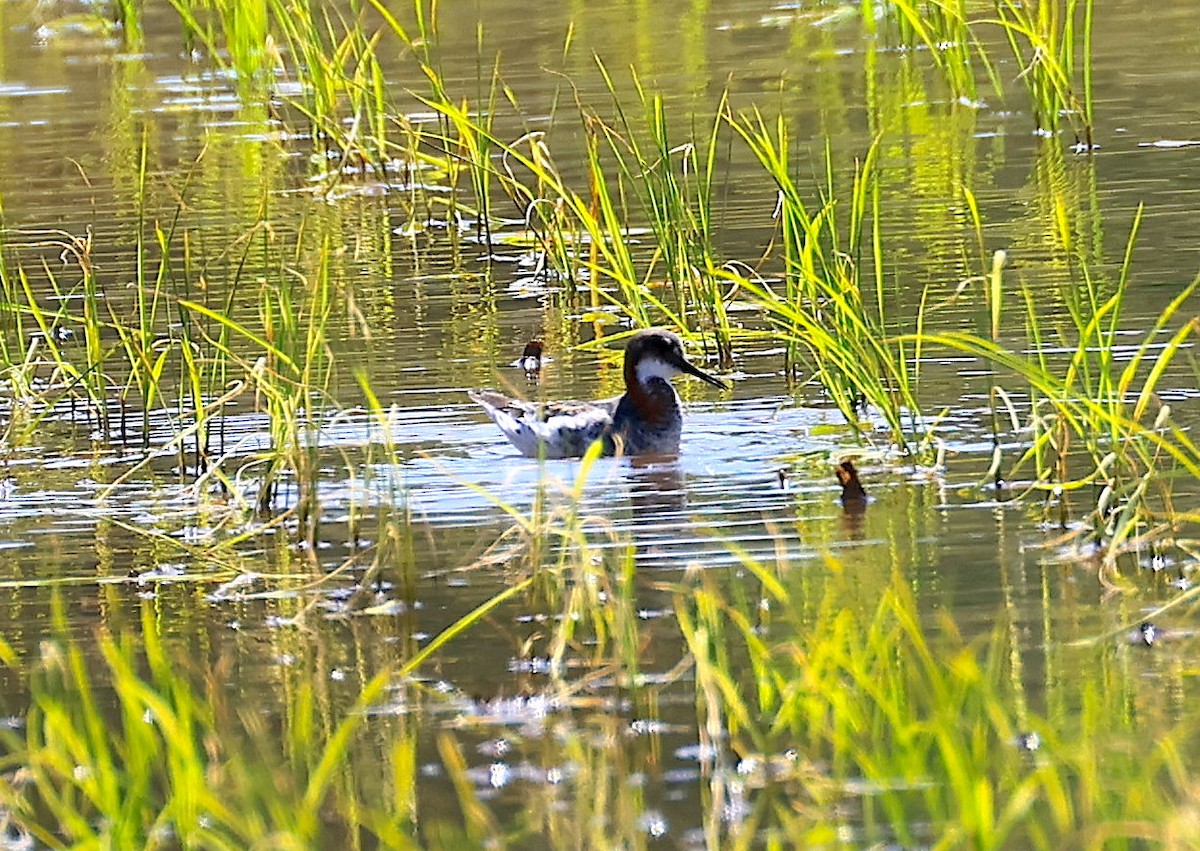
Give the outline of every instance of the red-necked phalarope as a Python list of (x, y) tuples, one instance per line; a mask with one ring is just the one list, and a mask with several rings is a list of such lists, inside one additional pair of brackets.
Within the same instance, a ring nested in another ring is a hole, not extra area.
[(679, 399), (669, 379), (684, 372), (726, 390), (728, 385), (686, 361), (679, 337), (668, 331), (652, 328), (638, 333), (629, 340), (624, 357), (625, 393), (620, 397), (592, 402), (561, 402), (539, 403), (520, 401), (491, 390), (468, 391), (471, 398), (480, 405), (513, 445), (525, 456), (553, 458), (580, 457), (595, 440), (603, 440), (605, 454), (643, 455), (648, 454), (674, 455), (678, 450), (682, 426), (682, 413)]

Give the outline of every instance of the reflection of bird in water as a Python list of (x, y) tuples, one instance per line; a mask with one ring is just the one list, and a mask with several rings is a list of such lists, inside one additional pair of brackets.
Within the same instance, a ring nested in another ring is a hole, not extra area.
[(468, 391), (521, 454), (531, 457), (562, 458), (582, 456), (594, 441), (604, 440), (604, 454), (647, 455), (673, 455), (678, 452), (683, 420), (680, 401), (669, 379), (684, 372), (726, 390), (728, 385), (691, 364), (684, 355), (680, 337), (663, 329), (641, 330), (629, 340), (624, 359), (625, 393), (619, 397), (591, 402), (560, 402), (538, 403), (517, 400), (491, 390)]
[(691, 525), (691, 520), (682, 514), (687, 506), (683, 472), (678, 462), (663, 463), (634, 458), (627, 473), (634, 515), (638, 523), (663, 521)]
[[(650, 568), (676, 568), (684, 566), (685, 560), (695, 559), (699, 548), (705, 547), (697, 527), (697, 518), (688, 513), (688, 498), (682, 465), (677, 460), (665, 461), (634, 457), (624, 470), (625, 488), (629, 496), (629, 513), (626, 527), (633, 547), (633, 557), (639, 570)], [(639, 591), (639, 606), (646, 608), (667, 611), (671, 608), (670, 594), (641, 587)]]

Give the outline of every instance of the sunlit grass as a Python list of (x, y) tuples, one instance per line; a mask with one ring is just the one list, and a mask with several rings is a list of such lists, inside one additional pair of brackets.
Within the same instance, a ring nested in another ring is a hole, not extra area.
[[(911, 47), (923, 47), (957, 98), (976, 100), (979, 86), (976, 67), (980, 66), (997, 89), (1001, 87), (986, 48), (981, 42), (971, 16), (972, 4), (967, 0), (888, 0), (882, 7), (891, 11), (896, 21), (899, 41)], [(875, 31), (873, 11), (864, 6), (864, 17), (869, 31)]]
[[(729, 748), (769, 779), (767, 789), (803, 791), (814, 800), (811, 808), (776, 808), (756, 825), (756, 833), (803, 841), (841, 826), (824, 814), (837, 810), (854, 813), (847, 820), (861, 841), (985, 848), (1111, 847), (1110, 843), (1169, 842), (1187, 830), (1190, 781), (1181, 772), (1180, 751), (1195, 744), (1189, 723), (1156, 733), (1154, 744), (1141, 750), (1137, 722), (1120, 709), (1120, 700), (1097, 698), (1092, 684), (1121, 677), (1111, 656), (1098, 646), (1084, 654), (1101, 667), (1091, 675), (1041, 683), (1046, 706), (1081, 706), (1078, 715), (1046, 717), (1030, 709), (1015, 661), (1025, 652), (1009, 624), (1000, 624), (988, 644), (965, 641), (946, 617), (935, 633), (925, 624), (910, 586), (901, 574), (872, 595), (857, 587), (847, 567), (830, 561), (832, 576), (815, 599), (770, 566), (748, 563), (759, 582), (753, 595), (734, 594), (712, 579), (678, 593), (680, 624), (695, 662), (701, 731), (708, 730), (714, 749)], [(1153, 796), (1122, 796), (1114, 789), (1155, 788)], [(1085, 733), (1104, 729), (1107, 745)], [(761, 612), (773, 612), (767, 627)]]
[[(1131, 353), (1118, 357), (1117, 348), (1129, 344), (1123, 317), (1129, 298), (1130, 263), (1141, 222), (1140, 209), (1132, 222), (1123, 261), (1112, 280), (1100, 280), (1085, 263), (1076, 264), (1077, 279), (1064, 284), (1065, 317), (1048, 320), (1041, 296), (1024, 284), (1019, 294), (1025, 329), (1024, 347), (1014, 352), (1014, 335), (1002, 332), (1007, 313), (1004, 307), (1003, 254), (997, 256), (989, 273), (977, 279), (986, 309), (986, 328), (977, 334), (930, 329), (912, 340), (981, 358), (997, 370), (990, 393), (995, 450), (989, 475), (1012, 484), (1019, 494), (1042, 493), (1061, 526), (1067, 526), (1074, 495), (1093, 494), (1096, 502), (1083, 510), (1089, 522), (1077, 531), (1101, 545), (1105, 563), (1111, 570), (1119, 556), (1169, 542), (1183, 527), (1176, 524), (1174, 492), (1180, 474), (1193, 482), (1200, 477), (1200, 458), (1195, 443), (1158, 394), (1170, 377), (1196, 372), (1188, 354), (1197, 333), (1197, 322), (1187, 313), (1200, 281), (1185, 286), (1140, 333)], [(1000, 443), (1018, 437), (1024, 448), (1009, 466), (1001, 463)], [(1012, 402), (1014, 396), (1025, 396), (1029, 402), (1018, 412)]]
[[(154, 847), (169, 838), (183, 847), (246, 847), (263, 841), (295, 848), (346, 841), (348, 835), (390, 847), (452, 847), (531, 835), (606, 847), (645, 834), (662, 779), (658, 749), (629, 736), (627, 718), (586, 710), (598, 691), (625, 695), (643, 726), (671, 719), (658, 735), (699, 745), (697, 822), (711, 844), (746, 848), (763, 841), (927, 844), (950, 847), (1120, 847), (1185, 841), (1194, 821), (1187, 755), (1196, 745), (1192, 716), (1129, 712), (1131, 694), (1145, 688), (1130, 655), (1146, 652), (1100, 639), (1073, 648), (1056, 632), (1039, 644), (1001, 614), (990, 637), (965, 638), (948, 615), (931, 615), (904, 573), (878, 572), (885, 550), (857, 554), (870, 563), (758, 561), (742, 553), (736, 570), (708, 569), (654, 584), (673, 593), (678, 636), (664, 647), (663, 623), (639, 618), (634, 568), (611, 531), (576, 507), (586, 472), (549, 505), (513, 512), (514, 533), (498, 538), (497, 547), (523, 553), (510, 585), (390, 664), (373, 653), (357, 688), (334, 702), (303, 667), (278, 671), (279, 684), (242, 709), (225, 682), (234, 659), (198, 660), (163, 632), (153, 604), (143, 604), (140, 624), (98, 637), (95, 647), (69, 637), (61, 608), (37, 658), (24, 659), (0, 640), (0, 661), (22, 676), (30, 701), (16, 730), (5, 730), (0, 799), (12, 825), (48, 845)], [(440, 721), (423, 709), (447, 698), (415, 678), (476, 629), (512, 630), (502, 612), (548, 614), (520, 645), (520, 658), (546, 659), (545, 696), (559, 708), (544, 732), (509, 734), (513, 756), (483, 758), (470, 746), (476, 735), (493, 737), (487, 698)], [(563, 777), (553, 782), (522, 781), (522, 807), (491, 801), (478, 771), (512, 767), (532, 754)], [(1028, 666), (1044, 652), (1058, 665), (1085, 665), (1092, 676), (1031, 679)], [(432, 758), (454, 800), (449, 819), (444, 797), (420, 792)], [(644, 671), (643, 652), (654, 641), (656, 663), (669, 669)], [(681, 722), (680, 707), (694, 706), (694, 721)], [(862, 575), (886, 577), (878, 587), (862, 583)], [(398, 698), (404, 712), (379, 711)]]
[(1057, 130), (1064, 119), (1075, 133), (1077, 141), (1088, 151), (1093, 145), (1092, 35), (1094, 12), (1093, 0), (1067, 0), (1063, 2), (1028, 2), (1024, 0), (995, 0), (997, 19), (1022, 70), (1019, 76), (1029, 95), (1038, 129), (1052, 132)]
[[(1026, 682), (1021, 660), (1032, 653), (1016, 624), (1000, 622), (992, 636), (964, 637), (950, 618), (935, 617), (902, 571), (874, 589), (853, 559), (799, 565), (740, 557), (736, 570), (672, 574), (676, 645), (638, 614), (637, 582), (664, 582), (637, 571), (635, 542), (579, 507), (592, 456), (571, 485), (543, 484), (528, 512), (483, 492), (510, 526), (458, 571), (495, 577), (508, 587), (423, 640), (402, 643), (392, 664), (365, 656), (358, 694), (341, 706), (324, 701), (314, 679), (283, 680), (270, 721), (230, 704), (221, 670), (180, 658), (147, 604), (140, 628), (72, 640), (60, 611), (40, 658), (22, 659), (0, 639), (0, 656), (30, 695), (0, 763), (1, 814), (50, 847), (477, 846), (542, 835), (583, 848), (645, 843), (648, 795), (625, 778), (659, 776), (662, 755), (632, 746), (619, 714), (598, 712), (536, 741), (549, 766), (570, 765), (570, 806), (537, 787), (520, 824), (480, 793), (468, 735), (415, 712), (386, 727), (383, 750), (361, 746), (393, 688), (414, 704), (438, 699), (419, 680), (474, 630), (497, 628), (528, 656), (546, 660), (545, 691), (564, 706), (606, 683), (651, 721), (665, 695), (696, 709), (684, 735), (701, 748), (699, 820), (709, 846), (889, 844), (979, 848), (1180, 845), (1194, 836), (1193, 717), (1186, 707), (1157, 724), (1128, 711), (1138, 674), (1109, 636), (1070, 650), (1049, 628), (1038, 651), (1087, 672)], [(1174, 496), (1200, 481), (1200, 450), (1159, 394), (1180, 375), (1195, 333), (1195, 282), (1174, 297), (1120, 360), (1139, 213), (1117, 272), (1103, 278), (1062, 199), (1043, 195), (1033, 207), (1071, 274), (1062, 321), (1047, 318), (1046, 294), (1025, 281), (1010, 287), (1005, 246), (985, 246), (984, 221), (968, 190), (980, 265), (956, 295), (979, 299), (976, 330), (940, 326), (926, 289), (902, 302), (878, 161), (889, 127), (850, 164), (829, 145), (815, 182), (785, 111), (733, 110), (724, 94), (712, 114), (686, 117), (645, 79), (597, 65), (606, 103), (577, 102), (569, 129), (582, 141), (574, 152), (545, 130), (512, 131), (525, 117), (496, 60), (470, 97), (454, 90), (437, 54), (437, 5), (413, 4), (411, 27), (380, 2), (335, 12), (298, 0), (253, 4), (173, 1), (189, 41), (238, 78), (241, 98), (266, 103), (273, 80), (296, 84), (279, 127), (298, 115), (303, 128), (279, 144), (307, 146), (323, 196), (357, 172), (426, 168), (429, 187), (406, 186), (407, 215), (444, 219), (451, 243), (471, 226), (489, 252), (516, 215), (545, 277), (563, 285), (543, 306), (573, 328), (667, 324), (714, 343), (722, 367), (737, 366), (746, 339), (783, 344), (788, 375), (812, 376), (822, 392), (797, 395), (832, 403), (862, 436), (928, 459), (941, 400), (923, 382), (922, 361), (933, 346), (988, 364), (993, 492), (1044, 503), (1057, 524), (1102, 545), (1100, 583), (1132, 591), (1119, 558), (1168, 545), (1198, 513)], [(129, 422), (140, 420), (140, 457), (113, 473), (114, 487), (148, 473), (163, 454), (177, 455), (176, 477), (197, 485), (217, 483), (241, 529), (206, 551), (173, 543), (213, 566), (267, 527), (314, 552), (323, 519), (322, 464), (334, 457), (335, 476), (390, 475), (378, 504), (353, 504), (347, 515), (353, 554), (329, 572), (313, 557), (294, 597), (296, 610), (315, 620), (324, 586), (351, 576), (372, 617), (390, 609), (373, 595), (389, 581), (405, 606), (418, 601), (422, 573), (390, 420), (365, 368), (336, 361), (331, 330), (351, 316), (338, 264), (345, 245), (314, 218), (286, 239), (274, 228), (267, 187), (246, 234), (207, 253), (191, 244), (185, 224), (189, 184), (161, 221), (148, 196), (155, 155), (147, 134), (137, 152), (132, 292), (98, 273), (91, 233), (4, 233), (0, 362), (15, 412), (4, 426), (7, 450), (68, 402), (85, 406), (86, 442), (126, 445)], [(975, 99), (982, 73), (996, 74), (977, 27), (1001, 26), (1042, 131), (1067, 121), (1090, 147), (1092, 4), (994, 4), (995, 19), (971, 19), (967, 3), (893, 4), (905, 45), (924, 47), (956, 97)], [(728, 154), (750, 160), (749, 175), (775, 190), (758, 212), (775, 237), (765, 257), (720, 256), (715, 190)], [(351, 408), (332, 393), (339, 371), (352, 372), (378, 439), (362, 453), (320, 451), (321, 428)], [(219, 428), (234, 401), (265, 414), (267, 441), (253, 452), (221, 444)], [(454, 818), (418, 795), (418, 767), (435, 753)], [(416, 72), (404, 90), (384, 76), (384, 46)], [(215, 256), (236, 258), (224, 289), (201, 272)], [(540, 626), (520, 635), (500, 613), (537, 613)], [(658, 681), (645, 678), (650, 643), (671, 665)], [(138, 5), (118, 4), (135, 46)], [(436, 116), (423, 130), (404, 116), (419, 109)], [(1073, 525), (1068, 500), (1079, 497), (1086, 523)], [(733, 297), (755, 308), (731, 319)]]
[[(980, 76), (984, 76), (998, 96), (1004, 96), (1006, 83), (1020, 83), (1034, 116), (1035, 129), (1048, 135), (1057, 132), (1065, 121), (1084, 150), (1092, 149), (1094, 120), (1091, 41), (1095, 13), (1091, 0), (1066, 0), (1062, 2), (1029, 2), (1025, 0), (995, 0), (991, 3), (972, 3), (965, 0), (890, 0), (885, 6), (896, 19), (899, 39), (904, 44), (923, 47), (955, 97), (977, 99)], [(998, 27), (1020, 69), (1014, 80), (1001, 80), (988, 42)], [(864, 10), (869, 32), (874, 30), (871, 14)]]
[[(869, 404), (885, 416), (893, 443), (906, 449), (926, 436), (914, 387), (917, 378), (920, 348), (891, 336), (892, 308), (879, 220), (880, 199), (875, 172), (877, 148), (873, 147), (858, 165), (848, 188), (837, 186), (833, 164), (826, 158), (826, 183), (812, 208), (792, 176), (789, 130), (782, 118), (772, 123), (759, 114), (730, 118), (730, 124), (749, 146), (762, 168), (771, 176), (779, 190), (779, 238), (783, 269), (783, 284), (778, 289), (761, 280), (739, 277), (738, 284), (752, 293), (792, 352), (803, 357), (803, 366), (816, 377), (848, 422), (857, 427), (862, 410)], [(918, 311), (914, 322), (919, 326), (924, 312)]]
[[(722, 366), (734, 365), (736, 344), (751, 338), (786, 342), (788, 373), (811, 376), (854, 429), (875, 440), (865, 414), (881, 415), (889, 443), (919, 456), (936, 437), (921, 387), (922, 348), (929, 340), (997, 360), (1024, 378), (1039, 373), (1030, 421), (1037, 482), (1067, 487), (1104, 478), (1108, 453), (1090, 435), (1107, 434), (1105, 445), (1121, 446), (1126, 435), (1112, 401), (1133, 385), (1134, 372), (1114, 386), (1111, 366), (1128, 268), (1115, 294), (1102, 306), (1061, 204), (1049, 204), (1047, 227), (1059, 234), (1086, 298), (1066, 300), (1083, 354), (1062, 376), (1041, 355), (1039, 311), (1028, 301), (1029, 353), (1011, 351), (996, 333), (1002, 291), (999, 274), (986, 272), (992, 333), (962, 336), (933, 327), (924, 294), (916, 308), (901, 306), (883, 214), (889, 202), (878, 181), (879, 142), (859, 154), (851, 174), (826, 150), (824, 183), (811, 187), (797, 177), (794, 132), (783, 116), (732, 112), (724, 99), (700, 132), (680, 133), (663, 96), (633, 76), (630, 96), (602, 62), (597, 66), (610, 100), (609, 110), (577, 102), (583, 159), (566, 169), (543, 131), (502, 139), (497, 112), (520, 108), (497, 63), (480, 83), (481, 102), (451, 92), (438, 62), (436, 10), (413, 5), (411, 26), (377, 3), (370, 6), (382, 28), (367, 34), (363, 7), (340, 15), (288, 0), (274, 0), (263, 19), (221, 3), (175, 3), (189, 32), (238, 74), (292, 74), (303, 92), (297, 107), (341, 164), (329, 172), (335, 182), (352, 161), (384, 170), (391, 157), (437, 165), (449, 191), (424, 202), (449, 216), (453, 235), (467, 217), (490, 244), (501, 198), (523, 215), (544, 264), (539, 273), (564, 281), (567, 306), (602, 333), (614, 314), (636, 328), (663, 323), (713, 343)], [(337, 246), (319, 236), (320, 249), (273, 244), (265, 204), (248, 242), (259, 239), (276, 258), (252, 321), (190, 292), (190, 276), (171, 266), (188, 234), (177, 225), (181, 206), (166, 224), (152, 221), (145, 207), (150, 150), (142, 140), (137, 187), (136, 311), (118, 316), (93, 269), (91, 235), (53, 237), (78, 269), (78, 282), (63, 285), (47, 265), (40, 270), (58, 299), (79, 292), (79, 316), (48, 310), (20, 265), (4, 276), (16, 322), (33, 321), (41, 335), (35, 348), (22, 345), (20, 327), (4, 344), (18, 395), (33, 396), (29, 376), (49, 368), (55, 393), (82, 396), (101, 436), (125, 435), (127, 414), (140, 416), (142, 448), (147, 451), (152, 410), (183, 409), (192, 423), (178, 428), (194, 439), (194, 471), (231, 483), (237, 471), (214, 470), (210, 428), (211, 400), (227, 395), (227, 381), (239, 382), (268, 412), (272, 449), (239, 472), (259, 471), (256, 502), (264, 512), (275, 506), (278, 484), (295, 476), (303, 537), (312, 539), (319, 510), (314, 439), (321, 409), (337, 409), (327, 392), (335, 368), (325, 336), (338, 308), (330, 278)], [(724, 165), (718, 150), (732, 141), (745, 146), (760, 177), (777, 189), (777, 237), (765, 258), (724, 258), (714, 248), (714, 186)], [(965, 5), (896, 6), (909, 35), (932, 47), (945, 42), (982, 52)], [(1052, 15), (1002, 3), (1011, 38), (1052, 31), (1060, 51), (1039, 50), (1040, 62), (1076, 55), (1075, 12), (1086, 12), (1083, 42), (1090, 27), (1090, 6)], [(386, 84), (377, 54), (385, 38), (398, 39), (428, 86), (400, 93)], [(1083, 436), (1090, 470), (1049, 476), (1051, 444), (1062, 458), (1066, 433)], [(1103, 401), (1052, 421), (1039, 410), (1041, 387)], [(438, 116), (438, 131), (418, 132), (405, 121), (401, 95)], [(54, 339), (65, 322), (81, 330), (82, 357)], [(759, 310), (749, 322), (731, 320), (728, 303), (736, 296)], [(288, 48), (277, 54), (252, 46), (276, 26)], [(993, 385), (992, 430), (998, 435), (1006, 387)], [(1185, 309), (1185, 298), (1155, 325), (1164, 332)], [(1141, 395), (1134, 420), (1143, 419), (1157, 379)], [(182, 321), (177, 332), (164, 333), (173, 306)], [(964, 69), (970, 61), (942, 51), (941, 60)], [(979, 211), (970, 197), (977, 233), (982, 233)], [(584, 172), (583, 187), (563, 175)], [(461, 197), (460, 182), (470, 182), (470, 197)], [(1150, 375), (1164, 374), (1171, 354)], [(1143, 451), (1137, 469), (1151, 467)], [(297, 262), (279, 260), (291, 249)]]

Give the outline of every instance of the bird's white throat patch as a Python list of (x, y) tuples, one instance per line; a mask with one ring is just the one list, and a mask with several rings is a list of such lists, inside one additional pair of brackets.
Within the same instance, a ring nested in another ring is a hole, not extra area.
[(648, 357), (638, 362), (635, 369), (637, 381), (641, 384), (645, 384), (654, 378), (660, 378), (669, 383), (674, 376), (680, 374), (681, 370), (676, 366), (657, 357)]

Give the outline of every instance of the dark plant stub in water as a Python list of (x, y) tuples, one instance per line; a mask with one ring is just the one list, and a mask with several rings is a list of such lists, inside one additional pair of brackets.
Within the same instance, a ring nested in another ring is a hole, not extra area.
[(864, 509), (868, 501), (868, 496), (864, 487), (859, 480), (858, 472), (852, 461), (847, 460), (840, 463), (835, 469), (835, 474), (842, 489), (840, 500), (844, 507), (848, 509)]

